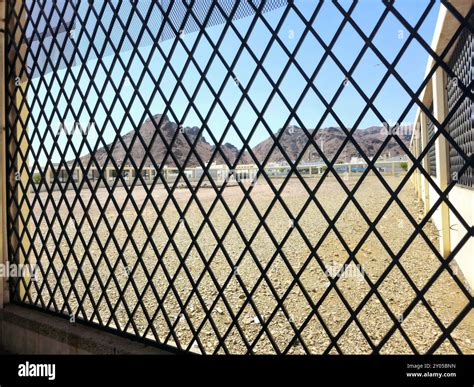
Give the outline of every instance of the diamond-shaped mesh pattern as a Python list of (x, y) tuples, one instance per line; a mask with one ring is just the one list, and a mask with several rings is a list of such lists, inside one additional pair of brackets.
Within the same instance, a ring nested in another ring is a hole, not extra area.
[[(237, 20), (250, 15), (255, 11), (247, 1), (238, 2), (237, 9), (232, 13), (235, 2), (228, 0), (220, 0), (220, 8), (212, 7), (212, 0), (201, 0), (193, 5), (193, 18), (187, 18), (187, 4), (179, 1), (159, 0), (161, 7), (155, 5), (153, 0), (129, 1), (112, 1), (109, 6), (101, 8), (100, 16), (105, 26), (109, 22), (113, 22), (115, 15), (119, 13), (121, 20), (117, 20), (118, 24), (108, 30), (108, 36), (109, 44), (105, 45), (103, 52), (99, 50), (87, 50), (90, 46), (86, 40), (75, 42), (74, 37), (79, 36), (81, 29), (94, 29), (94, 17), (79, 19), (77, 14), (86, 14), (90, 3), (86, 1), (60, 1), (55, 9), (52, 1), (40, 2), (33, 0), (27, 0), (25, 4), (25, 10), (34, 22), (26, 26), (25, 37), (30, 44), (30, 55), (29, 62), (34, 61), (36, 66), (30, 66), (31, 77), (36, 77), (77, 63), (70, 60), (76, 57), (75, 51), (79, 51), (89, 60), (96, 58), (99, 53), (102, 58), (108, 55), (113, 55), (116, 49), (120, 44), (122, 51), (130, 51), (135, 47), (144, 47), (152, 45), (155, 38), (154, 34), (140, 34), (143, 17), (147, 16), (147, 27), (151, 31), (162, 29), (158, 38), (162, 41), (173, 39), (177, 36), (197, 32), (201, 26), (210, 27), (224, 23), (228, 17)], [(262, 3), (261, 12), (269, 12), (286, 4), (288, 0), (268, 0)], [(127, 31), (129, 38), (121, 42), (123, 34), (123, 23), (129, 19)], [(261, 1), (255, 1), (256, 6), (260, 5)], [(166, 10), (166, 19), (162, 10)]]
[[(361, 23), (358, 2), (280, 1), (85, 1), (37, 2), (9, 0), (6, 11), (7, 178), (9, 254), (11, 263), (36, 264), (35, 278), (10, 279), (11, 301), (161, 346), (208, 354), (259, 353), (402, 353), (473, 352), (466, 340), (472, 332), (472, 296), (462, 277), (457, 275), (451, 264), (472, 236), (472, 228), (449, 200), (454, 181), (442, 191), (421, 163), (441, 135), (457, 153), (457, 172), (461, 178), (472, 165), (472, 158), (446, 128), (463, 101), (472, 100), (472, 84), (459, 83), (460, 94), (441, 123), (419, 97), (439, 67), (452, 77), (454, 71), (447, 63), (448, 49), (436, 54), (419, 30), (436, 13), (438, 2), (428, 0), (414, 20), (401, 12), (396, 1), (384, 1), (373, 26)], [(396, 121), (401, 122), (418, 107), (434, 126), (426, 146), (419, 155), (412, 154), (402, 133), (389, 133), (376, 145), (367, 146), (358, 128), (369, 114), (380, 122), (390, 122), (378, 99), (391, 84), (407, 97)], [(460, 239), (447, 257), (440, 256), (432, 216), (444, 204), (459, 221)], [(435, 63), (416, 88), (404, 79), (400, 65), (414, 43)], [(418, 170), (439, 196), (427, 213), (421, 216), (409, 180)], [(409, 33), (391, 57), (377, 41), (389, 19)], [(458, 22), (448, 47), (462, 34), (472, 34), (472, 26), (448, 0), (442, 2)], [(382, 70), (372, 89), (358, 79), (358, 71), (365, 66)], [(386, 158), (396, 149), (410, 161), (408, 171)], [(349, 35), (351, 47), (359, 46), (352, 58), (342, 54), (351, 50), (339, 44)], [(320, 83), (329, 66), (333, 74), (330, 82)], [(297, 148), (285, 145), (297, 135)]]

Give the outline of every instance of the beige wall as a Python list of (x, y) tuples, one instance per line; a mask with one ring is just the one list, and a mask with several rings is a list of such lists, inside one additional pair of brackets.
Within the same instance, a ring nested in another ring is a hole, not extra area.
[[(454, 187), (449, 196), (449, 200), (464, 219), (467, 224), (471, 226), (474, 224), (474, 190), (456, 186)], [(469, 240), (459, 252), (455, 259), (472, 290), (474, 289), (474, 238), (471, 237)], [(468, 231), (462, 226), (457, 217), (450, 211), (449, 220), (450, 218), (450, 230), (451, 244), (452, 248), (456, 247), (461, 239), (465, 236)]]

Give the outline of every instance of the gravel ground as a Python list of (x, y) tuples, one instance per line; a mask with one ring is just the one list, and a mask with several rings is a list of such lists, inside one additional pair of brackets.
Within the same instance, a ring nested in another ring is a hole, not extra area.
[[(375, 284), (392, 260), (381, 241), (372, 232), (355, 255), (360, 267), (352, 263), (337, 283), (337, 289), (328, 289), (329, 282), (321, 264), (334, 276), (350, 256), (333, 229), (316, 250), (318, 260), (312, 254), (312, 249), (326, 232), (328, 224), (317, 205), (312, 201), (298, 221), (288, 215), (280, 202), (274, 206), (253, 240), (251, 249), (246, 249), (242, 237), (250, 240), (259, 223), (255, 210), (264, 213), (275, 196), (266, 183), (259, 181), (251, 194), (253, 205), (247, 201), (237, 216), (238, 226), (232, 224), (227, 211), (235, 213), (244, 196), (240, 187), (228, 187), (223, 194), (228, 209), (218, 202), (209, 217), (213, 230), (206, 223), (193, 244), (191, 234), (196, 235), (216, 195), (213, 189), (203, 189), (198, 192), (201, 208), (193, 200), (185, 216), (181, 216), (172, 202), (162, 211), (168, 193), (161, 187), (152, 192), (157, 208), (147, 201), (144, 187), (133, 190), (133, 198), (141, 209), (141, 220), (122, 187), (115, 191), (114, 198), (120, 206), (124, 205), (123, 214), (127, 227), (118, 216), (119, 212), (111, 201), (102, 212), (110, 196), (104, 188), (100, 190), (81, 226), (71, 222), (64, 228), (56, 218), (46, 242), (41, 262), (44, 271), (52, 263), (48, 276), (48, 284), (56, 284), (56, 276), (64, 267), (64, 263), (55, 250), (59, 250), (68, 261), (69, 278), (65, 272), (60, 281), (65, 292), (56, 287), (53, 299), (45, 285), (40, 290), (45, 305), (52, 308), (54, 301), (59, 310), (148, 337), (198, 352), (243, 353), (252, 352), (262, 354), (288, 350), (289, 354), (312, 353), (371, 353), (399, 318), (402, 324), (381, 349), (381, 353), (400, 354), (413, 352), (405, 336), (420, 353), (427, 352), (442, 332), (426, 306), (430, 308), (444, 326), (448, 326), (469, 301), (447, 272), (443, 272), (425, 296), (426, 304), (419, 302), (407, 317), (402, 315), (416, 295), (401, 271), (408, 273), (413, 285), (421, 289), (441, 264), (421, 235), (411, 242), (399, 261), (401, 266), (395, 266), (343, 333), (339, 333), (351, 316), (349, 309), (355, 310), (371, 289), (366, 279)], [(397, 205), (393, 203), (376, 228), (395, 255), (413, 233), (413, 227)], [(369, 227), (354, 204), (349, 204), (335, 224), (348, 249), (357, 247)], [(372, 221), (390, 197), (376, 177), (370, 175), (357, 192), (356, 199)], [(333, 177), (324, 181), (316, 197), (330, 219), (336, 215), (347, 196)], [(453, 331), (452, 338), (463, 353), (474, 353), (474, 314), (472, 310)], [(280, 197), (295, 217), (308, 199), (308, 193), (297, 179), (292, 179)], [(54, 198), (62, 220), (70, 213), (80, 222), (85, 212), (69, 191), (66, 204), (56, 192)], [(398, 196), (416, 220), (421, 220), (422, 210), (409, 183)], [(189, 190), (180, 188), (174, 195), (175, 203), (183, 210), (191, 198)], [(435, 227), (429, 223), (424, 230), (434, 245), (438, 245)], [(437, 353), (456, 353), (454, 346), (447, 339), (438, 349)], [(386, 181), (395, 188), (401, 179), (391, 175)], [(56, 212), (50, 202), (46, 212), (51, 220)], [(40, 231), (44, 237), (50, 228), (43, 220)], [(98, 225), (96, 238), (92, 233), (89, 221)], [(91, 193), (83, 190), (82, 199), (88, 204)], [(286, 264), (296, 273), (304, 271), (297, 282)], [(291, 342), (296, 330), (301, 333), (301, 341)], [(38, 251), (44, 245), (39, 237), (34, 242)], [(318, 179), (307, 179), (308, 187), (314, 187)], [(331, 346), (330, 336), (339, 338), (336, 346)], [(37, 284), (44, 285), (44, 274), (39, 274)], [(357, 181), (353, 178), (345, 183), (350, 189)], [(230, 225), (222, 244), (216, 238), (220, 238)], [(168, 236), (176, 227), (176, 233), (171, 242)], [(36, 205), (35, 214), (39, 218), (42, 210)], [(115, 223), (114, 240), (109, 238)], [(282, 182), (275, 179), (274, 183), (278, 188)], [(66, 242), (65, 233), (71, 238), (71, 243)], [(206, 311), (211, 310), (209, 319), (205, 318)], [(391, 309), (391, 317), (384, 307)], [(231, 322), (238, 316), (238, 324)], [(47, 200), (44, 192), (40, 199)], [(275, 255), (274, 263), (267, 267)]]

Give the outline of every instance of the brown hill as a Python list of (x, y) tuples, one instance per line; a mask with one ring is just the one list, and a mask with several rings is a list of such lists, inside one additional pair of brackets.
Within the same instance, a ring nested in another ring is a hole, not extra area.
[[(177, 166), (171, 155), (167, 155), (167, 149), (163, 141), (163, 137), (167, 143), (171, 144), (176, 134), (171, 150), (172, 154), (180, 165), (184, 165), (189, 154), (192, 153), (186, 165), (188, 167), (196, 167), (200, 165), (195, 154), (196, 152), (204, 163), (209, 162), (216, 146), (211, 144), (202, 136), (198, 139), (193, 154), (186, 138), (192, 143), (196, 140), (200, 129), (196, 127), (188, 127), (181, 130), (176, 123), (170, 122), (166, 116), (161, 125), (160, 134), (151, 142), (156, 131), (156, 127), (151, 120), (144, 123), (140, 129), (143, 142), (136, 138), (132, 144), (136, 131), (129, 132), (122, 137), (123, 144), (118, 140), (112, 150), (112, 156), (119, 166), (126, 160), (126, 148), (137, 165), (140, 165), (145, 158), (145, 166), (153, 165), (149, 157), (145, 155), (145, 147), (150, 148), (150, 154), (158, 166), (162, 164), (166, 156), (165, 166)], [(291, 162), (296, 160), (308, 142), (308, 138), (302, 129), (292, 125), (284, 130), (279, 143)], [(323, 151), (330, 161), (340, 147), (346, 136), (340, 128), (325, 128), (318, 130), (315, 138), (318, 145)], [(373, 127), (363, 130), (356, 130), (354, 134), (355, 139), (366, 155), (370, 157), (377, 152), (385, 138), (384, 132), (381, 127)], [(259, 162), (263, 162), (267, 157), (274, 142), (273, 138), (267, 138), (252, 149)], [(349, 142), (339, 156), (337, 161), (342, 162), (349, 161), (351, 157), (360, 156), (353, 144)], [(221, 150), (232, 165), (239, 154), (239, 149), (228, 143), (221, 145)], [(391, 140), (382, 153), (385, 156), (393, 156), (402, 155), (403, 151), (395, 141)], [(314, 145), (310, 144), (306, 150), (302, 159), (303, 162), (316, 161), (321, 159)], [(101, 167), (105, 164), (107, 157), (107, 151), (113, 144), (109, 144), (106, 148), (100, 148), (93, 156)], [(269, 157), (267, 162), (280, 163), (285, 163), (285, 158), (279, 148), (275, 148)], [(249, 153), (245, 151), (240, 159), (239, 164), (253, 163)], [(224, 158), (219, 154), (212, 160), (220, 164), (224, 164)], [(90, 154), (81, 158), (83, 163), (87, 163), (90, 158)], [(162, 116), (158, 115), (153, 118), (158, 125)], [(409, 140), (409, 135), (402, 139), (408, 146)], [(281, 134), (281, 129), (275, 136)]]
[[(281, 136), (279, 143), (287, 155), (290, 161), (296, 160), (303, 150), (309, 141), (308, 137), (302, 129), (296, 126), (292, 126), (287, 128)], [(342, 129), (330, 127), (318, 130), (315, 136), (316, 143), (330, 161), (339, 149), (346, 138), (346, 136)], [(355, 140), (365, 154), (370, 157), (374, 156), (379, 149), (386, 137), (382, 127), (373, 127), (366, 129), (356, 130), (353, 136)], [(258, 159), (261, 161), (265, 159), (270, 151), (274, 143), (273, 138), (269, 138), (256, 146), (253, 150)], [(345, 146), (338, 158), (338, 162), (345, 162), (349, 161), (351, 157), (361, 157), (353, 143), (350, 140)], [(397, 142), (391, 140), (384, 149), (382, 153), (383, 156), (393, 156), (404, 155), (403, 151)], [(304, 154), (301, 160), (306, 162), (311, 161), (319, 161), (321, 158), (315, 146), (311, 143), (306, 149)], [(285, 162), (285, 158), (279, 148), (275, 147), (270, 156), (268, 161), (278, 163)], [(408, 146), (410, 139), (408, 135), (403, 138), (404, 143)], [(308, 130), (309, 134), (313, 134), (313, 130)], [(280, 135), (281, 129), (275, 136)]]
[[(190, 144), (194, 143), (199, 133), (199, 128), (195, 127), (187, 127), (182, 129), (175, 123), (169, 121), (167, 117), (164, 117), (161, 127), (160, 133), (153, 139), (156, 129), (156, 125), (150, 120), (144, 123), (140, 129), (141, 140), (135, 135), (135, 131), (131, 131), (122, 137), (123, 142), (117, 141), (112, 150), (112, 156), (119, 166), (124, 162), (130, 163), (131, 157), (138, 166), (145, 160), (145, 167), (152, 166), (151, 156), (159, 167), (162, 163), (171, 167), (176, 166), (173, 156), (180, 166), (184, 165), (189, 155), (186, 167), (196, 167), (200, 165), (196, 153), (204, 164), (209, 162), (216, 147), (212, 145), (202, 136), (198, 139), (192, 153)], [(226, 143), (221, 146), (221, 151), (230, 163), (234, 163), (238, 155), (239, 150), (233, 145)], [(108, 150), (111, 149), (112, 143), (105, 147), (101, 148), (95, 152), (94, 156), (98, 164), (102, 166), (106, 163)], [(225, 161), (219, 152), (213, 160), (222, 165)], [(80, 158), (84, 164), (88, 162), (91, 156), (89, 155)], [(245, 153), (241, 159), (241, 163), (247, 163), (249, 158)], [(162, 115), (158, 115), (153, 118), (158, 126), (161, 119)], [(162, 138), (167, 142), (168, 146), (172, 144), (169, 154)], [(145, 147), (149, 149), (150, 157), (145, 154)], [(129, 152), (129, 157), (126, 159), (127, 152)], [(188, 138), (189, 142), (185, 139)]]

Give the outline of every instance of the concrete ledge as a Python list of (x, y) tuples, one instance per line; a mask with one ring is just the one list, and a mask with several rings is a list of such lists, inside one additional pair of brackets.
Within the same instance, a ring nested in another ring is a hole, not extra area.
[(7, 352), (14, 354), (26, 354), (30, 355), (41, 354), (57, 355), (74, 354), (107, 354), (118, 355), (135, 354), (166, 355), (171, 353), (164, 350), (149, 346), (90, 327), (79, 324), (72, 324), (66, 320), (44, 313), (16, 305), (6, 305), (4, 309), (0, 310), (0, 348)]

